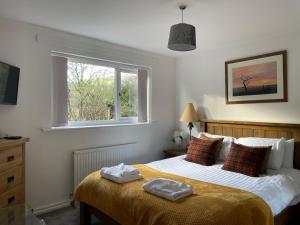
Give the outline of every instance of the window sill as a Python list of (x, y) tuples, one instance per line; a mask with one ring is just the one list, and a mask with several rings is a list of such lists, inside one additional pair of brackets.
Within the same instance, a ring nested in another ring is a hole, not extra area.
[(106, 124), (90, 125), (72, 126), (68, 125), (66, 126), (62, 126), (52, 127), (42, 128), (42, 131), (46, 132), (51, 131), (57, 131), (68, 130), (85, 129), (95, 128), (118, 127), (134, 126), (149, 125), (152, 123), (150, 122), (143, 122), (141, 123), (128, 123), (110, 124)]

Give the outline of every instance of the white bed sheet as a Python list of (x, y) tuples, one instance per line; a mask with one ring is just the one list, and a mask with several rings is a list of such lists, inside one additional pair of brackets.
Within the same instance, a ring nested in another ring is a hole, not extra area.
[(176, 157), (152, 162), (145, 165), (164, 172), (186, 177), (188, 178), (236, 188), (251, 192), (261, 197), (270, 207), (274, 216), (278, 214), (287, 207), (292, 204), (297, 204), (300, 200), (300, 182), (296, 179), (300, 176), (297, 170), (290, 169), (270, 170), (268, 171), (268, 175), (259, 177), (252, 177), (237, 173), (223, 170), (221, 168), (223, 164), (221, 163), (211, 166), (204, 166), (184, 160), (185, 155)]

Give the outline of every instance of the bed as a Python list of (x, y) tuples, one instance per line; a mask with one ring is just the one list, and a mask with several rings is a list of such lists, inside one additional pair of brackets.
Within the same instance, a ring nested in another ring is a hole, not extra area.
[[(296, 124), (263, 123), (251, 122), (225, 121), (207, 120), (205, 121), (201, 121), (201, 131), (219, 135), (232, 136), (237, 138), (244, 137), (253, 137), (276, 138), (284, 137), (288, 139), (293, 138), (295, 139), (294, 165), (295, 171), (300, 169), (300, 125)], [(274, 216), (274, 221), (275, 225), (286, 225), (293, 221), (299, 219), (297, 214), (300, 210), (300, 199), (294, 199), (292, 204), (285, 205), (285, 203), (280, 201), (281, 197), (264, 194), (260, 192), (259, 184), (250, 179), (245, 179), (244, 183), (238, 180), (243, 180), (243, 176), (234, 178), (230, 177), (225, 178), (229, 181), (228, 186), (239, 189), (243, 189), (243, 184), (246, 183), (251, 188), (252, 184), (252, 192), (261, 197), (267, 202), (271, 209)], [(180, 169), (174, 171), (174, 167), (193, 167), (191, 163), (187, 162), (181, 157), (177, 157), (168, 160), (153, 162), (146, 165), (152, 168), (164, 172), (173, 174), (189, 178), (203, 180), (209, 182), (218, 183), (218, 177), (213, 180), (213, 176), (206, 176), (211, 179), (207, 179), (204, 177), (198, 177), (194, 174), (204, 174), (205, 167), (195, 167), (198, 172), (182, 173)], [(116, 222), (115, 220), (85, 201), (86, 202), (80, 202), (80, 225), (89, 225), (91, 222), (91, 214), (93, 214), (106, 224), (117, 225), (122, 225)], [(275, 184), (282, 181), (275, 179), (280, 179), (280, 175), (274, 174), (269, 182)], [(210, 169), (212, 174), (214, 174), (213, 170), (220, 171), (221, 165), (217, 164)], [(285, 185), (286, 193), (292, 192), (289, 185)], [(288, 171), (280, 171), (279, 173), (286, 173), (290, 176), (294, 175)], [(280, 190), (273, 189), (273, 193)]]

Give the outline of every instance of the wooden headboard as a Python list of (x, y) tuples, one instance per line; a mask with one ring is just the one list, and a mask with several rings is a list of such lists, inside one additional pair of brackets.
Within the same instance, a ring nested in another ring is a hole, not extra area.
[(242, 137), (251, 137), (274, 138), (279, 138), (283, 137), (287, 139), (294, 138), (295, 140), (294, 166), (294, 168), (300, 169), (300, 124), (292, 124), (276, 123), (254, 122), (229, 121), (215, 120), (201, 120), (200, 124), (200, 128), (201, 132), (207, 132), (213, 134), (228, 136), (232, 136), (237, 138)]

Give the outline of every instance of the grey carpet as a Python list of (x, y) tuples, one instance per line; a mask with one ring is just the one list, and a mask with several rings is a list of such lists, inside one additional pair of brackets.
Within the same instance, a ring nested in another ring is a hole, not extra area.
[[(79, 208), (76, 208), (68, 207), (66, 208), (60, 209), (55, 211), (44, 214), (39, 215), (39, 218), (44, 219), (47, 225), (79, 225), (80, 223), (80, 219), (79, 221), (80, 215)], [(106, 225), (102, 223), (96, 218), (92, 217), (92, 225)]]

